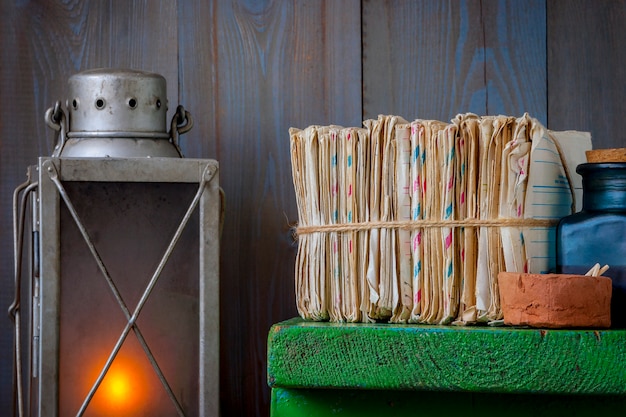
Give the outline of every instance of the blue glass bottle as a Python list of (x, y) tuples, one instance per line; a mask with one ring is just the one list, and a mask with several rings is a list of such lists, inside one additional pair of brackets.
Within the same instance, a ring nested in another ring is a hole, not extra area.
[(556, 255), (557, 273), (585, 274), (595, 263), (610, 265), (610, 269), (603, 275), (612, 279), (611, 323), (613, 327), (622, 328), (626, 327), (626, 163), (586, 163), (578, 166), (576, 170), (583, 178), (583, 202), (581, 211), (562, 219), (557, 228), (557, 242)]

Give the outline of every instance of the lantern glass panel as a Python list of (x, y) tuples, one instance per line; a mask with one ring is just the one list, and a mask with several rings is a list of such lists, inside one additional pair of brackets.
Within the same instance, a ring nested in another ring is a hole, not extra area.
[[(98, 266), (69, 211), (62, 203), (60, 213), (60, 276), (59, 415), (75, 415), (88, 394), (128, 323), (123, 304), (131, 315), (136, 309), (197, 189), (197, 184), (125, 182), (79, 182), (65, 182), (65, 188), (79, 216), (115, 287), (113, 290)], [(199, 264), (198, 214), (194, 212), (136, 320), (138, 332), (131, 329), (86, 410), (84, 416), (134, 415), (167, 416), (176, 415), (176, 409), (150, 360), (152, 355), (186, 416), (198, 416)], [(115, 291), (119, 292), (123, 305), (114, 296)], [(151, 354), (140, 342), (142, 337)]]

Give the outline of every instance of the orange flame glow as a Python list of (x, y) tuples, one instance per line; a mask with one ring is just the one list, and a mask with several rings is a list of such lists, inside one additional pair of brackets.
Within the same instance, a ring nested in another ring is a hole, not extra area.
[(110, 368), (94, 396), (88, 408), (92, 412), (97, 415), (116, 416), (120, 417), (137, 415), (141, 411), (146, 409), (148, 394), (146, 384), (147, 380), (146, 375), (147, 370), (138, 363), (126, 357), (118, 356), (113, 362)]

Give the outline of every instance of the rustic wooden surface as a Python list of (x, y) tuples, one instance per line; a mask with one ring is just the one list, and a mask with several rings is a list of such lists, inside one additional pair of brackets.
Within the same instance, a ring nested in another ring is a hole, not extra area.
[(622, 359), (626, 353), (626, 330), (565, 330), (523, 329), (508, 327), (474, 327), (374, 324), (340, 324), (324, 322), (306, 322), (298, 317), (273, 326), (269, 333), (268, 380), (273, 387), (291, 388), (421, 390), (524, 394), (531, 393), (601, 395), (626, 395), (626, 365)]
[[(16, 1), (0, 2), (0, 306), (9, 306), (12, 296), (12, 234), (10, 202), (13, 188), (25, 178), (25, 170), (38, 156), (51, 154), (53, 134), (42, 121), (45, 110), (64, 95), (68, 76), (92, 67), (134, 67), (163, 74), (167, 78), (170, 112), (180, 102), (194, 115), (195, 128), (181, 139), (187, 157), (217, 158), (221, 164), (221, 182), (228, 198), (222, 245), (221, 301), (222, 414), (268, 416), (270, 396), (266, 381), (266, 338), (270, 325), (295, 315), (293, 287), (294, 244), (288, 226), (297, 220), (289, 163), (288, 128), (319, 124), (359, 125), (363, 119), (381, 113), (447, 120), (459, 112), (519, 114), (526, 111), (556, 129), (589, 129), (594, 134), (596, 147), (626, 146), (619, 124), (624, 111), (623, 92), (626, 80), (624, 42), (626, 2), (562, 1), (381, 1), (252, 1), (150, 0)], [(0, 320), (0, 410), (10, 409), (11, 348), (12, 338), (9, 320)]]
[(418, 391), (342, 390), (275, 388), (272, 392), (272, 417), (379, 417), (417, 417), (426, 415), (480, 417), (487, 415), (496, 416), (519, 417), (531, 416), (542, 417), (581, 417), (610, 416), (621, 417), (626, 406), (626, 399), (622, 396), (583, 396), (502, 394), (496, 395), (483, 393)]

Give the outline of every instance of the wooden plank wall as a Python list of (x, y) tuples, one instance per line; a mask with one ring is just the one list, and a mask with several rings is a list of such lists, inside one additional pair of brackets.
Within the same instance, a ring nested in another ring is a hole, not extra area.
[(527, 112), (545, 123), (547, 110), (546, 81), (546, 13), (544, 0), (518, 1), (420, 1), (419, 6), (414, 2), (365, 0), (363, 12), (364, 117), (375, 118), (379, 114), (399, 114), (409, 121), (418, 118), (448, 121), (459, 113), (520, 115)]
[(591, 131), (595, 148), (626, 147), (626, 134), (619, 127), (626, 113), (626, 13), (626, 4), (623, 0), (597, 2), (586, 0), (569, 0), (564, 4), (558, 1), (548, 1), (547, 15), (548, 21), (547, 31), (548, 39), (548, 105), (549, 126), (556, 130), (573, 129)]
[(361, 123), (360, 1), (347, 1), (245, 2), (183, 2), (179, 8), (179, 17), (185, 24), (179, 27), (180, 51), (180, 100), (196, 113), (194, 129), (183, 145), (186, 155), (216, 157), (221, 165), (220, 182), (226, 194), (226, 214), (222, 240), (221, 279), (221, 368), (222, 409), (225, 416), (268, 415), (269, 401), (265, 367), (267, 331), (274, 322), (296, 315), (293, 276), (296, 247), (289, 226), (297, 220), (291, 173), (288, 133), (289, 126), (338, 123), (349, 125)]
[[(359, 125), (363, 119), (380, 113), (447, 120), (460, 112), (518, 115), (526, 111), (554, 129), (591, 130), (597, 147), (626, 146), (626, 140), (618, 127), (626, 105), (622, 98), (626, 81), (626, 1), (488, 0), (448, 1), (316, 0), (270, 1), (138, 0), (86, 0), (80, 1), (8, 0), (0, 3), (0, 307), (11, 303), (13, 270), (10, 202), (13, 188), (24, 179), (25, 167), (52, 150), (52, 133), (43, 122), (43, 113), (56, 100), (64, 97), (66, 79), (73, 73), (92, 67), (135, 67), (164, 74), (168, 82), (170, 112), (179, 102), (194, 114), (195, 128), (181, 139), (185, 156), (217, 158), (221, 164), (221, 183), (227, 197), (221, 264), (221, 375), (223, 416), (268, 416), (269, 394), (265, 379), (266, 334), (270, 324), (294, 316), (293, 269), (295, 246), (288, 226), (297, 221), (289, 161), (288, 128), (319, 124)], [(0, 320), (0, 410), (10, 410), (11, 350), (12, 337), (9, 320)]]

